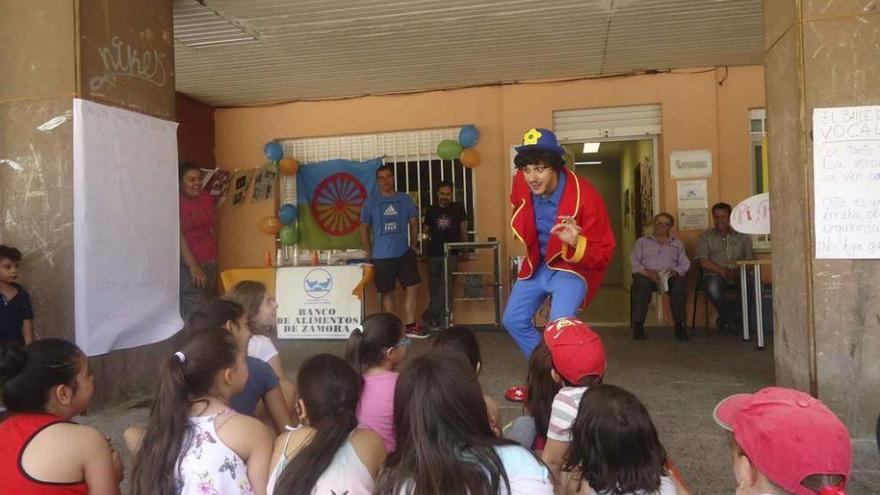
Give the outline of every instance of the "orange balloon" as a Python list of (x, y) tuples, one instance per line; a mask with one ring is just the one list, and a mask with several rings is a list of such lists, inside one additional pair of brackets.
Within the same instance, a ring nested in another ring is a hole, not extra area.
[(477, 150), (473, 148), (467, 148), (462, 151), (459, 159), (463, 166), (470, 168), (478, 166), (481, 162), (481, 158)]
[(295, 174), (298, 169), (299, 165), (298, 161), (293, 158), (289, 157), (284, 157), (279, 162), (279, 168), (282, 174), (289, 175)]
[(280, 220), (276, 217), (273, 216), (264, 218), (260, 223), (260, 228), (264, 233), (272, 235), (276, 235), (280, 231), (283, 226)]

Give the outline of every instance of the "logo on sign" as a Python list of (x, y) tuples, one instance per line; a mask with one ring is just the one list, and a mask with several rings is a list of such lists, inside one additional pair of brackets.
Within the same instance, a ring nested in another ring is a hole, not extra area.
[(326, 297), (332, 288), (333, 284), (333, 278), (328, 271), (319, 268), (312, 270), (306, 274), (303, 284), (306, 294), (313, 299), (320, 299)]

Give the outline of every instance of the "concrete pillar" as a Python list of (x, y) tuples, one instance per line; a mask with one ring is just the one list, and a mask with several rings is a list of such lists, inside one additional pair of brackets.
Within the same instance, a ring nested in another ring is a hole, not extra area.
[[(24, 253), (22, 282), (32, 294), (36, 314), (35, 327), (40, 336), (74, 339), (73, 253), (72, 126), (70, 115), (74, 96), (174, 120), (174, 68), (171, 0), (85, 0), (81, 1), (41, 0), (0, 0), (0, 65), (6, 74), (0, 78), (0, 242), (18, 247)], [(170, 352), (169, 342), (100, 356), (91, 361), (97, 384), (95, 402), (100, 403), (129, 396), (150, 387), (158, 359)]]
[(822, 399), (842, 418), (856, 437), (872, 434), (880, 404), (880, 264), (877, 260), (819, 260), (815, 258), (813, 213), (812, 134), (812, 114), (813, 108), (868, 105), (880, 103), (880, 52), (880, 3), (874, 0), (764, 0), (765, 43), (765, 67), (771, 194), (775, 332), (774, 345), (777, 384), (805, 390)]

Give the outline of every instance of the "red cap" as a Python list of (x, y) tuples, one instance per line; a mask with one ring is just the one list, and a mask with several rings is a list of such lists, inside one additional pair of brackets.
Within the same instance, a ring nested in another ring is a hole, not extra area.
[(551, 322), (544, 330), (544, 340), (551, 354), (554, 368), (564, 378), (572, 384), (577, 384), (582, 378), (592, 375), (600, 377), (604, 376), (607, 366), (604, 347), (598, 334), (593, 331), (583, 322), (574, 318), (564, 317)]
[(845, 479), (840, 486), (844, 488), (850, 474), (852, 463), (852, 450), (850, 437), (847, 428), (833, 412), (820, 401), (805, 393), (787, 388), (767, 387), (753, 394), (740, 394), (731, 396), (718, 403), (713, 414), (716, 422), (725, 429), (732, 431), (737, 442), (754, 466), (771, 481), (788, 492), (797, 495), (814, 495), (818, 493), (800, 484), (809, 475), (840, 475)]

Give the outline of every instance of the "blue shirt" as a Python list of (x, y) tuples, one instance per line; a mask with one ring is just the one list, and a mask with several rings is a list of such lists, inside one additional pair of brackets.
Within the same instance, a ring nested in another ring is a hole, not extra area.
[(372, 255), (374, 259), (398, 258), (406, 254), (409, 248), (408, 229), (410, 219), (418, 217), (417, 209), (409, 195), (401, 192), (396, 192), (390, 196), (385, 196), (380, 193), (368, 198), (361, 211), (360, 221), (371, 226), (372, 240)]
[(544, 259), (550, 234), (552, 227), (558, 223), (557, 218), (558, 207), (566, 182), (566, 172), (563, 170), (558, 173), (558, 185), (549, 197), (545, 198), (540, 195), (532, 194), (539, 245), (541, 259)]
[(241, 414), (254, 415), (258, 401), (268, 392), (277, 387), (279, 383), (279, 379), (269, 364), (257, 358), (247, 356), (246, 361), (249, 374), (248, 379), (244, 388), (240, 393), (232, 397), (229, 404), (232, 409)]

